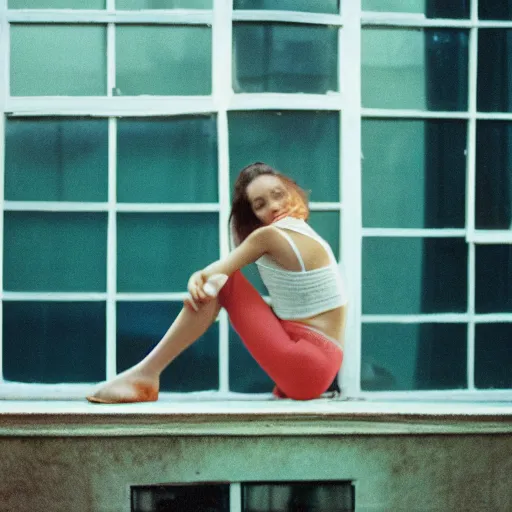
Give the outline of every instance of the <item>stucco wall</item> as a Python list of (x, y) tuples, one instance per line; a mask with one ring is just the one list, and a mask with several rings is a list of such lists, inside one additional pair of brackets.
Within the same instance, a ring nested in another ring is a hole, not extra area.
[(35, 437), (0, 437), (0, 511), (118, 512), (129, 510), (129, 486), (170, 482), (263, 480), (268, 481), (305, 479), (355, 480), (356, 511), (490, 511), (495, 512), (512, 510), (512, 434), (494, 435), (295, 436), (279, 437), (230, 436), (92, 437), (59, 438)]

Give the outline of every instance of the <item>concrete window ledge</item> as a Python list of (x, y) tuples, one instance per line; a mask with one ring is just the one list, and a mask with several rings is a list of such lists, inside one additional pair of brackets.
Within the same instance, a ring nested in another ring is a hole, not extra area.
[(512, 402), (423, 401), (389, 400), (364, 400), (321, 399), (304, 402), (262, 399), (244, 400), (164, 397), (153, 403), (109, 405), (90, 404), (86, 401), (64, 400), (0, 400), (0, 436), (28, 436), (33, 437), (62, 436), (66, 437), (89, 436), (275, 436), (314, 435), (326, 436), (353, 435), (491, 434), (512, 434)]

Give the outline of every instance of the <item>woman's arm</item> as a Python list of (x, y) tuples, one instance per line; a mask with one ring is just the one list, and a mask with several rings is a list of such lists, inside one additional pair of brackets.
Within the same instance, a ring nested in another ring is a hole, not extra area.
[(189, 279), (188, 288), (189, 292), (195, 300), (208, 300), (208, 297), (202, 289), (208, 278), (215, 274), (222, 274), (229, 275), (249, 264), (254, 262), (263, 255), (272, 251), (280, 236), (273, 227), (266, 226), (257, 229), (250, 234), (238, 247), (229, 253), (226, 257), (214, 262), (203, 269), (193, 274)]

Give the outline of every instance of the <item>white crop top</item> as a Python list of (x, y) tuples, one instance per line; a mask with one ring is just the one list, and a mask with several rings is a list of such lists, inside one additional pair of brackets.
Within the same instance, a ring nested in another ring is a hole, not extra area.
[(329, 265), (318, 269), (306, 270), (300, 252), (290, 236), (282, 229), (278, 230), (289, 242), (296, 255), (301, 266), (302, 271), (290, 271), (283, 268), (268, 256), (264, 255), (256, 261), (257, 266), (262, 279), (269, 292), (275, 314), (283, 320), (290, 320), (310, 317), (341, 306), (347, 303), (347, 298), (339, 267), (331, 248), (328, 243), (317, 234), (305, 221), (291, 217), (286, 217), (272, 224), (276, 227), (294, 231), (310, 237), (317, 241), (325, 248), (331, 261)]

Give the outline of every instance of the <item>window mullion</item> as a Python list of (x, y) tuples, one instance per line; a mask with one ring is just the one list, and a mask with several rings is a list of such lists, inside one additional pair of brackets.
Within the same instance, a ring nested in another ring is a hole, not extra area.
[(361, 317), (362, 243), (361, 164), (361, 30), (360, 22), (361, 8), (361, 0), (354, 0), (343, 4), (344, 26), (341, 30), (341, 46), (338, 50), (344, 52), (344, 58), (340, 58), (340, 87), (343, 96), (341, 133), (342, 141), (341, 161), (342, 173), (342, 195), (343, 213), (341, 222), (343, 238), (341, 258), (348, 271), (349, 280), (347, 284), (349, 295), (348, 317), (345, 337), (347, 342), (344, 348), (345, 353), (340, 386), (344, 394), (350, 396), (357, 395), (360, 391), (361, 353)]
[(468, 297), (467, 356), (467, 386), (469, 390), (475, 390), (475, 284), (476, 276), (474, 232), (475, 234), (475, 205), (476, 163), (476, 132), (477, 92), (478, 30), (475, 26), (478, 20), (477, 0), (471, 0), (470, 11), (471, 20), (475, 25), (470, 29), (468, 83), (468, 107), (470, 116), (468, 126), (467, 171), (466, 199), (467, 203), (466, 212), (466, 223), (468, 246), (468, 285), (467, 289)]
[(229, 487), (230, 487), (229, 491), (229, 503), (230, 501), (229, 508), (230, 512), (242, 512), (242, 498), (241, 483), (231, 483)]
[[(6, 18), (7, 8), (7, 0), (0, 0), (0, 100), (1, 108), (0, 131), (0, 200), (1, 204), (0, 227), (0, 247), (2, 247), (0, 254), (0, 292), (3, 297), (3, 267), (4, 263), (3, 259), (4, 231), (4, 214), (5, 200), (4, 193), (5, 171), (5, 125), (6, 99), (9, 94), (9, 55), (10, 51), (9, 38), (9, 25)], [(0, 383), (3, 382), (3, 329), (0, 329)], [(0, 326), (3, 326), (3, 302), (0, 308)]]
[[(229, 151), (227, 109), (233, 93), (232, 88), (232, 10), (231, 3), (220, 0), (214, 0), (214, 18), (212, 30), (212, 81), (213, 100), (217, 116), (218, 168), (219, 231), (220, 257), (226, 256), (229, 251), (229, 236), (227, 228), (230, 206)], [(219, 319), (219, 392), (229, 392), (229, 321), (225, 311), (221, 311)]]
[(116, 303), (117, 281), (117, 214), (116, 210), (117, 158), (117, 121), (114, 117), (109, 120), (108, 165), (108, 203), (107, 248), (107, 300), (106, 305), (107, 309), (106, 320), (106, 379), (112, 379), (117, 373), (116, 364)]

